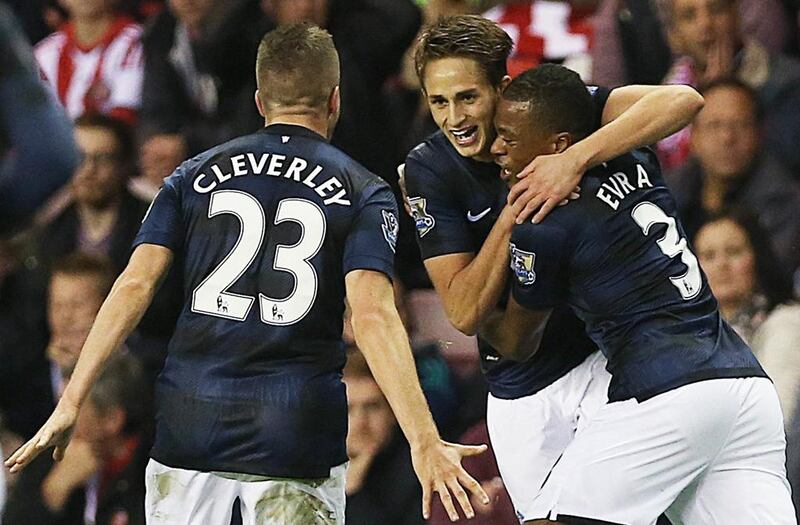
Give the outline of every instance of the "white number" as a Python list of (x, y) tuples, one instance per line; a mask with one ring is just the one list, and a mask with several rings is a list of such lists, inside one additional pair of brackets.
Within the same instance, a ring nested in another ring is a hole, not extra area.
[(667, 228), (665, 235), (657, 240), (657, 245), (664, 254), (670, 258), (681, 255), (681, 262), (687, 266), (687, 271), (682, 275), (669, 278), (673, 285), (677, 288), (684, 300), (692, 299), (700, 293), (702, 282), (698, 260), (688, 247), (686, 239), (679, 237), (675, 219), (665, 214), (663, 210), (651, 202), (643, 202), (634, 207), (631, 213), (632, 217), (642, 230), (644, 234), (648, 235), (650, 228), (656, 224), (665, 224)]
[[(262, 245), (266, 231), (266, 219), (261, 203), (250, 194), (235, 190), (222, 190), (212, 193), (210, 199), (208, 217), (212, 218), (220, 214), (230, 214), (236, 216), (240, 224), (239, 238), (231, 251), (225, 258), (195, 289), (192, 296), (192, 311), (199, 313), (241, 321), (245, 320), (255, 300), (252, 296), (231, 293), (227, 290), (240, 278), (253, 262)], [(299, 199), (285, 199), (279, 202), (275, 220), (276, 225), (284, 221), (292, 221), (301, 225), (301, 238), (294, 246), (278, 245), (273, 269), (287, 271), (295, 277), (295, 284), (292, 293), (284, 299), (275, 299), (259, 293), (262, 322), (275, 325), (288, 325), (300, 321), (310, 310), (316, 298), (317, 286), (317, 273), (308, 261), (319, 251), (324, 239), (326, 227), (324, 213), (315, 203)]]
[(293, 291), (285, 299), (276, 299), (260, 293), (259, 298), (262, 321), (268, 324), (281, 326), (295, 323), (307, 314), (316, 298), (318, 281), (315, 269), (308, 261), (315, 256), (321, 247), (325, 237), (326, 225), (324, 212), (313, 202), (299, 199), (285, 199), (279, 203), (275, 219), (275, 225), (285, 221), (292, 221), (301, 225), (301, 238), (295, 245), (281, 245), (277, 246), (273, 267), (277, 270), (283, 270), (292, 274), (296, 280)]

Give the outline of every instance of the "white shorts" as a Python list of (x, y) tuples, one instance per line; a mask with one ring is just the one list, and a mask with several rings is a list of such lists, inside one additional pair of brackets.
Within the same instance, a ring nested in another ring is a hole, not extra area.
[(605, 369), (606, 359), (600, 352), (595, 352), (572, 370), (547, 387), (532, 395), (516, 399), (500, 399), (489, 394), (487, 404), (487, 427), (501, 476), (520, 520), (531, 519), (530, 508), (550, 472), (579, 429), (583, 428), (590, 417), (606, 403), (610, 376)]
[(666, 513), (674, 525), (731, 525), (794, 525), (796, 520), (785, 470), (785, 439), (782, 414), (774, 387), (767, 378), (736, 378), (708, 380), (687, 385), (641, 402), (630, 400), (605, 405), (575, 438), (555, 467), (535, 503), (532, 518), (547, 518), (564, 523), (595, 524), (653, 525), (660, 514)]
[[(234, 501), (239, 497), (243, 525), (344, 525), (346, 464), (332, 468), (329, 478), (318, 481), (277, 478), (264, 481), (245, 481), (213, 473), (171, 468), (151, 459), (146, 467), (145, 480), (146, 487), (145, 510), (148, 525), (194, 525), (198, 524), (225, 525), (230, 523)], [(243, 478), (247, 475), (232, 475)]]

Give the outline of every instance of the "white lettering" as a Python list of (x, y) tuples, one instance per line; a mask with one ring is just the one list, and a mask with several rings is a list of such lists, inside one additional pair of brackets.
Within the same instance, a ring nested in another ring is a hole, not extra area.
[(308, 186), (310, 188), (316, 188), (316, 184), (313, 182), (316, 177), (323, 169), (321, 166), (317, 165), (308, 176), (302, 181), (304, 185)]
[(256, 175), (260, 175), (266, 165), (269, 154), (267, 153), (262, 154), (257, 164), (255, 155), (252, 153), (248, 153), (247, 155), (250, 162), (251, 168), (252, 173)]
[(638, 179), (637, 183), (640, 188), (644, 187), (646, 185), (652, 188), (653, 186), (649, 179), (649, 177), (647, 173), (641, 165), (637, 163), (637, 169)]
[(332, 193), (343, 186), (341, 184), (336, 178), (332, 177), (323, 183), (315, 188), (315, 192), (321, 197), (325, 198), (327, 193)]
[(333, 203), (348, 206), (352, 203), (349, 200), (341, 198), (346, 196), (346, 189), (341, 189), (338, 193), (331, 197), (324, 199), (323, 204), (328, 205)]
[(303, 170), (307, 167), (307, 161), (299, 157), (295, 157), (290, 164), (288, 169), (284, 177), (288, 179), (291, 178), (296, 182), (300, 182), (300, 175)]
[(195, 191), (202, 194), (207, 193), (213, 190), (217, 186), (217, 182), (215, 181), (210, 184), (206, 186), (202, 186), (199, 182), (207, 176), (201, 173), (198, 177), (195, 178), (193, 185)]
[(622, 189), (626, 194), (630, 194), (632, 192), (636, 190), (630, 183), (627, 177), (624, 173), (620, 172), (615, 172), (612, 176), (619, 182)]
[(280, 170), (286, 157), (283, 155), (273, 153), (271, 157), (269, 166), (267, 170), (266, 174), (272, 176), (281, 176)]
[(216, 176), (217, 180), (221, 183), (225, 182), (231, 178), (231, 174), (223, 174), (217, 164), (211, 166), (211, 170)]
[(610, 206), (613, 210), (617, 210), (619, 206), (619, 201), (615, 200), (603, 190), (606, 188), (604, 183), (597, 191), (596, 196)]
[(243, 154), (232, 157), (231, 160), (233, 171), (233, 176), (236, 177), (247, 175), (245, 159), (244, 160), (245, 155)]

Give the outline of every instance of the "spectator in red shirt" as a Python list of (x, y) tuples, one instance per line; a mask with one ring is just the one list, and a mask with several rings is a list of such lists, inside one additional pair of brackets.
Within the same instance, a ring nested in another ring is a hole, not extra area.
[(62, 4), (70, 14), (70, 19), (61, 29), (38, 43), (35, 48), (35, 55), (43, 74), (73, 119), (85, 113), (103, 113), (133, 124), (140, 104), (143, 68), (140, 26), (132, 19), (116, 12), (114, 0), (63, 0)]

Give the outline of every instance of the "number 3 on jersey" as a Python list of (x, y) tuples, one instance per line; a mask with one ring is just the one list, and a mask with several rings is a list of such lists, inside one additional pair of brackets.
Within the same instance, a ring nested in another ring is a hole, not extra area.
[(684, 300), (692, 299), (699, 294), (702, 286), (702, 280), (698, 262), (696, 257), (688, 247), (686, 239), (679, 236), (675, 219), (665, 214), (663, 210), (652, 202), (644, 201), (635, 206), (631, 213), (632, 217), (647, 237), (651, 226), (658, 224), (665, 224), (667, 228), (665, 235), (656, 242), (660, 249), (667, 257), (672, 258), (680, 254), (682, 263), (686, 265), (688, 269), (684, 274), (674, 277), (670, 277), (670, 281), (677, 288)]
[[(199, 313), (240, 321), (245, 321), (255, 300), (252, 296), (231, 293), (227, 290), (238, 280), (253, 262), (263, 243), (266, 230), (266, 221), (264, 211), (258, 200), (248, 193), (235, 190), (222, 190), (213, 193), (210, 198), (208, 217), (212, 218), (220, 214), (232, 214), (239, 220), (240, 226), (239, 238), (228, 255), (203, 281), (192, 293), (192, 311)], [(318, 282), (316, 271), (309, 262), (319, 251), (325, 238), (326, 222), (324, 212), (314, 203), (308, 200), (291, 198), (279, 201), (274, 222), (276, 225), (288, 220), (301, 225), (301, 237), (295, 245), (278, 245), (272, 268), (290, 273), (294, 276), (294, 289), (286, 298), (274, 298), (264, 293), (259, 293), (260, 319), (266, 324), (284, 326), (298, 322), (309, 312), (316, 298)]]

